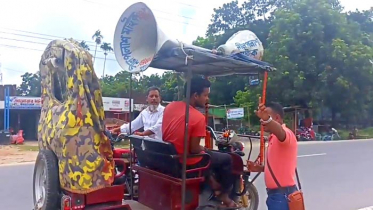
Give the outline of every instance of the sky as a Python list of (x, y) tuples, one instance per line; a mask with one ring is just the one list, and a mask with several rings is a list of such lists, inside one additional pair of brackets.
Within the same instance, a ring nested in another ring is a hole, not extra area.
[[(115, 28), (119, 18), (126, 8), (137, 1), (133, 0), (35, 0), (0, 0), (1, 4), (0, 11), (0, 67), (3, 77), (3, 84), (18, 84), (22, 82), (21, 75), (27, 72), (35, 73), (38, 69), (41, 56), (48, 43), (52, 40), (71, 37), (78, 40), (85, 40), (89, 45), (92, 54), (94, 54), (95, 43), (93, 41), (92, 36), (96, 30), (100, 29), (104, 37), (103, 42), (112, 43), (114, 35)], [(204, 36), (214, 9), (232, 0), (143, 0), (152, 10), (162, 31), (169, 37), (180, 40), (189, 44), (199, 36)], [(340, 0), (345, 10), (368, 9), (373, 6), (373, 2), (366, 0)], [(113, 75), (122, 70), (116, 61), (113, 53), (109, 53), (106, 65), (105, 74)], [(104, 56), (102, 50), (98, 49), (94, 67), (97, 75), (102, 76)], [(144, 73), (148, 75), (163, 72), (160, 70), (150, 68)]]

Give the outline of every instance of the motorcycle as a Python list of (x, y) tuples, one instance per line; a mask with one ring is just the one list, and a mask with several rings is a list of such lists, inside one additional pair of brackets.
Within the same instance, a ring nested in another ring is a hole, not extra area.
[(310, 128), (300, 127), (302, 128), (297, 129), (296, 134), (297, 140), (300, 141), (308, 141), (315, 140), (315, 135), (314, 131)]
[[(233, 174), (234, 184), (233, 188), (230, 195), (230, 198), (241, 205), (241, 207), (236, 209), (243, 210), (257, 210), (259, 205), (259, 195), (257, 190), (249, 178), (250, 172), (241, 168), (242, 172)], [(244, 149), (246, 145), (242, 142), (238, 141), (239, 139), (237, 135), (234, 131), (230, 130), (226, 130), (221, 136), (217, 136), (214, 131), (211, 127), (207, 126), (207, 130), (211, 133), (211, 137), (215, 140), (215, 144), (217, 147), (217, 151), (231, 154), (234, 163), (239, 163), (245, 155)], [(215, 209), (215, 207), (221, 203), (215, 196), (212, 190), (208, 184), (204, 184), (202, 188), (202, 193), (200, 197), (200, 203), (203, 203), (203, 209), (210, 209), (205, 207), (211, 207), (211, 209)], [(252, 148), (250, 148), (249, 155), (251, 155)], [(243, 164), (243, 168), (247, 165)]]

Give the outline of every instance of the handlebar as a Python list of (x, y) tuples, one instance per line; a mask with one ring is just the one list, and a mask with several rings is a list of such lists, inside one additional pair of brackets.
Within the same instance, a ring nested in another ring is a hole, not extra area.
[(217, 140), (217, 137), (215, 131), (213, 130), (214, 129), (209, 126), (206, 126), (206, 130), (208, 130), (210, 132), (213, 139)]
[[(235, 134), (235, 135), (244, 137), (248, 137), (249, 139), (250, 144), (250, 148), (249, 152), (248, 157), (247, 159), (249, 160), (251, 156), (252, 150), (252, 139), (250, 138), (260, 138), (260, 136), (258, 137), (259, 136), (245, 135)], [(218, 140), (217, 133), (220, 134), (224, 134), (221, 132), (215, 132), (210, 126), (206, 126), (206, 130), (210, 132), (213, 139), (216, 141)], [(245, 154), (244, 152), (237, 150), (235, 151), (233, 151), (237, 154), (241, 156), (244, 156)]]
[(105, 130), (104, 133), (109, 139), (112, 143), (117, 143), (123, 140), (127, 135), (126, 133), (122, 133), (118, 134), (118, 135), (115, 139), (112, 134), (109, 130)]

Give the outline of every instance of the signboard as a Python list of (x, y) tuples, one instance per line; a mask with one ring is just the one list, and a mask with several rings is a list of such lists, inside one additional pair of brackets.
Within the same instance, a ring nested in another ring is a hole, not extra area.
[[(130, 99), (124, 98), (117, 98), (107, 97), (103, 97), (103, 99), (104, 111), (108, 111), (125, 112), (129, 112), (130, 105), (129, 100)], [(132, 108), (133, 106), (133, 98), (132, 100)]]
[[(10, 96), (9, 99), (9, 108), (12, 109), (41, 109), (41, 105), (42, 105), (40, 97), (34, 97), (14, 96)], [(119, 98), (103, 97), (104, 111), (128, 112), (130, 107), (129, 99), (125, 98)], [(0, 108), (4, 108), (5, 102), (4, 101), (0, 103)], [(132, 101), (132, 105), (134, 108), (133, 103), (133, 98)]]
[(227, 119), (232, 119), (243, 118), (244, 116), (244, 108), (231, 108), (233, 109), (228, 109), (227, 112)]
[(41, 109), (41, 98), (39, 97), (30, 97), (14, 96), (10, 96), (9, 99), (9, 109)]

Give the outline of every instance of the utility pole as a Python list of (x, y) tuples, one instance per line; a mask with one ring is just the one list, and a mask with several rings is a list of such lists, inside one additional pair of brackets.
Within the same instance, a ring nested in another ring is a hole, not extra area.
[(0, 85), (3, 85), (3, 76), (2, 69), (1, 66), (2, 68), (1, 57), (1, 53), (0, 56)]
[(249, 105), (247, 105), (247, 109), (248, 119), (248, 123), (249, 129), (251, 129), (250, 116), (250, 110)]

